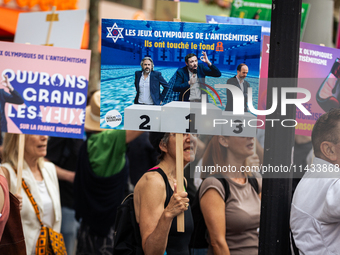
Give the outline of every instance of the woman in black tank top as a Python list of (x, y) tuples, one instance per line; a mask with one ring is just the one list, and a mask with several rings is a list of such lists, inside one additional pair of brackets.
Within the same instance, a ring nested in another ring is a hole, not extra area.
[[(176, 179), (176, 147), (174, 134), (164, 133), (150, 133), (150, 141), (161, 154), (159, 158), (160, 162), (156, 167), (151, 169), (140, 179), (135, 188), (134, 199), (134, 203), (137, 223), (139, 223), (143, 250), (145, 254), (160, 255), (166, 254), (169, 255), (189, 255), (189, 245), (190, 239), (193, 229), (193, 221), (186, 192), (177, 192)], [(194, 160), (197, 142), (197, 138), (188, 134), (184, 134), (183, 145), (183, 157), (184, 165)], [(177, 216), (184, 211), (185, 219), (185, 233), (177, 232)]]

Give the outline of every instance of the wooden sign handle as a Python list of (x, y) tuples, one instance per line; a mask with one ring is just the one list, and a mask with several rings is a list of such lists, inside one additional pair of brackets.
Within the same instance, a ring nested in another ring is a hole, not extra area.
[(177, 17), (172, 20), (175, 22), (181, 22), (180, 13), (180, 1), (178, 0), (177, 3)]
[[(176, 133), (176, 170), (177, 188), (177, 192), (181, 192), (184, 191), (184, 186), (183, 179), (184, 181), (183, 166), (183, 134), (180, 134)], [(181, 214), (177, 216), (177, 231), (179, 232), (183, 232), (185, 231), (184, 226), (184, 213), (181, 213)]]
[(20, 194), (21, 190), (22, 182), (22, 174), (24, 155), (25, 138), (25, 134), (19, 134), (18, 154), (18, 159), (17, 176), (17, 189), (16, 194)]
[[(48, 31), (46, 40), (46, 44), (44, 45), (48, 46), (49, 42), (52, 29), (53, 19), (53, 17), (52, 20), (50, 22)], [(52, 9), (52, 17), (54, 16), (56, 10), (56, 6), (53, 6)]]

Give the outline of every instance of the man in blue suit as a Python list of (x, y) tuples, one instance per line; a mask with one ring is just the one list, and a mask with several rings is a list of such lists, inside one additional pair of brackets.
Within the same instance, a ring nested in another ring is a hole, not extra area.
[[(149, 57), (144, 57), (141, 63), (142, 71), (135, 71), (135, 85), (137, 93), (134, 102), (136, 104), (156, 105), (160, 105), (169, 88), (168, 84), (162, 76), (161, 72), (153, 71), (154, 67), (153, 60)], [(160, 84), (163, 88), (162, 95), (160, 92)]]
[(206, 92), (201, 89), (206, 89), (204, 78), (207, 76), (220, 77), (221, 73), (217, 67), (210, 62), (207, 56), (206, 52), (202, 51), (202, 55), (200, 59), (208, 65), (198, 64), (198, 60), (196, 55), (192, 53), (188, 54), (185, 58), (186, 67), (180, 68), (176, 71), (176, 79), (175, 83), (173, 87), (173, 91), (180, 92), (179, 101), (201, 102), (201, 93), (206, 94)]
[(17, 104), (22, 104), (25, 102), (24, 101), (20, 94), (16, 91), (15, 91), (13, 87), (8, 80), (8, 76), (4, 75), (5, 80), (0, 81), (3, 86), (8, 88), (10, 93), (5, 92), (4, 89), (0, 89), (0, 109), (1, 127), (1, 131), (3, 132), (7, 132), (7, 122), (5, 112), (5, 105), (6, 103)]

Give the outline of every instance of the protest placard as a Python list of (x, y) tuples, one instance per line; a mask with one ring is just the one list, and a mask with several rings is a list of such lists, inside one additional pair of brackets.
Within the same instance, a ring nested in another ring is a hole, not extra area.
[[(303, 104), (304, 108), (309, 112), (308, 116), (301, 111), (302, 107), (298, 107), (296, 113), (296, 122), (295, 133), (301, 135), (310, 136), (315, 122), (321, 115), (332, 108), (340, 108), (340, 98), (339, 94), (340, 90), (338, 78), (339, 78), (340, 62), (339, 58), (340, 54), (340, 50), (301, 42), (300, 47), (298, 83), (298, 88), (302, 88), (310, 92), (311, 97), (309, 101)], [(263, 51), (262, 55), (259, 96), (258, 110), (264, 110), (270, 107), (266, 107), (268, 68), (269, 62), (270, 38), (265, 35), (263, 43)], [(296, 98), (305, 98), (305, 93), (298, 93)], [(266, 116), (258, 116), (258, 118), (264, 121)], [(260, 128), (264, 128), (263, 124)]]
[(4, 86), (0, 91), (1, 97), (0, 103), (1, 111), (1, 128), (2, 132), (45, 135), (78, 138), (83, 138), (83, 127), (85, 112), (90, 60), (90, 51), (31, 45), (4, 42), (0, 42), (0, 70), (2, 85), (7, 84), (5, 76), (13, 89)]
[[(192, 52), (198, 57), (198, 78), (203, 79), (200, 89), (202, 96), (206, 96), (213, 107), (209, 106), (208, 111), (219, 111), (220, 119), (225, 117), (222, 114), (226, 106), (226, 89), (214, 87), (218, 84), (226, 84), (228, 79), (237, 75), (237, 65), (244, 63), (250, 68), (246, 78), (254, 92), (255, 106), (257, 102), (261, 32), (261, 26), (189, 23), (177, 22), (137, 21), (102, 19), (101, 97), (101, 128), (123, 129), (126, 123), (130, 124), (128, 129), (137, 130), (159, 131), (183, 133), (195, 131), (199, 133), (221, 135), (222, 128), (217, 128), (217, 133), (208, 128), (196, 125), (195, 120), (203, 122), (202, 118), (192, 118), (198, 114), (197, 107), (176, 104), (172, 101), (188, 101), (190, 92), (181, 91), (177, 89), (180, 82), (179, 73), (187, 71), (185, 57)], [(154, 94), (161, 94), (152, 104), (161, 105), (161, 109), (157, 107), (147, 107), (139, 103), (139, 83), (142, 71), (141, 62), (144, 57), (152, 58), (153, 70), (150, 74), (151, 83), (157, 83), (157, 89), (162, 88)], [(126, 113), (132, 113), (139, 110), (145, 113), (132, 114), (135, 119), (126, 121)], [(165, 81), (165, 87), (169, 87), (168, 91), (163, 96), (162, 85), (159, 81), (161, 76)], [(209, 69), (212, 64), (218, 75), (214, 72), (203, 73), (203, 68)], [(167, 117), (171, 119), (172, 126), (161, 125)], [(210, 63), (203, 63), (205, 53)], [(175, 107), (180, 116), (173, 115)], [(179, 126), (183, 126), (182, 130), (178, 130)], [(229, 128), (234, 131), (235, 126)], [(210, 124), (213, 128), (213, 119)]]

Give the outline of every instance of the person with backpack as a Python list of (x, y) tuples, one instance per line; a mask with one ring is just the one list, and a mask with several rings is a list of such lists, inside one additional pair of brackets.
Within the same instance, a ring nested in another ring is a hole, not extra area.
[(260, 206), (261, 202), (260, 198), (262, 183), (261, 178), (255, 178), (250, 172), (246, 172), (246, 158), (254, 154), (254, 138), (248, 137), (240, 137), (214, 136), (209, 143), (203, 157), (203, 168), (208, 169), (219, 169), (221, 170), (215, 178), (210, 177), (203, 180), (198, 192), (200, 208), (202, 212), (207, 229), (208, 255), (214, 254), (241, 255), (253, 255), (258, 254), (258, 230), (260, 223)]
[[(139, 224), (141, 239), (141, 244), (145, 255), (151, 254), (154, 255), (189, 255), (189, 243), (194, 226), (188, 199), (187, 192), (177, 192), (176, 177), (176, 141), (175, 134), (169, 133), (150, 133), (150, 142), (161, 154), (159, 158), (160, 162), (157, 166), (149, 170), (138, 182), (135, 188), (134, 197), (134, 205), (137, 223)], [(183, 134), (183, 160), (184, 165), (194, 160), (197, 144), (197, 135)], [(185, 222), (185, 232), (177, 232), (177, 216), (184, 212)]]

